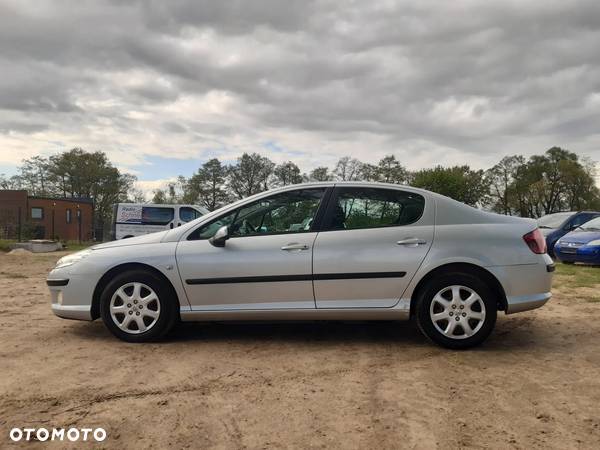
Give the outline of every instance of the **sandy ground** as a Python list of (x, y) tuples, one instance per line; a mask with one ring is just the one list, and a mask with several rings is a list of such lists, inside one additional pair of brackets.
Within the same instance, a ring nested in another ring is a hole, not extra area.
[[(537, 311), (499, 318), (496, 331), (484, 346), (472, 351), (454, 352), (434, 347), (408, 323), (183, 324), (166, 342), (147, 345), (124, 344), (111, 336), (100, 321), (91, 323), (60, 320), (51, 314), (44, 276), (60, 255), (0, 255), (0, 446), (14, 446), (8, 436), (11, 427), (104, 427), (109, 435), (100, 448), (375, 448), (600, 448), (600, 303), (592, 300), (597, 291), (588, 287), (571, 292), (556, 283), (555, 298), (545, 307)], [(47, 443), (31, 442), (22, 445), (28, 448), (57, 447)]]

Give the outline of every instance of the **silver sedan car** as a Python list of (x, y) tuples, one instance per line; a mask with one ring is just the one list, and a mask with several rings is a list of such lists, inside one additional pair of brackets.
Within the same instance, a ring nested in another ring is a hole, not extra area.
[(160, 339), (179, 321), (272, 320), (379, 320), (414, 319), (426, 337), (443, 346), (456, 349), (474, 346), (485, 340), (493, 330), (499, 310), (508, 314), (538, 308), (550, 299), (553, 265), (535, 221), (484, 212), (431, 192), (405, 186), (360, 182), (331, 182), (288, 186), (243, 199), (172, 230), (102, 244), (60, 259), (47, 278), (54, 313), (61, 318), (85, 320), (101, 319), (115, 336), (131, 343)]

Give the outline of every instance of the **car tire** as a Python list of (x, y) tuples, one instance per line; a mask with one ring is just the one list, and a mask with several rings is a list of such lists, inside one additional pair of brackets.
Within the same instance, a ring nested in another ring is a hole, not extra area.
[(490, 334), (495, 326), (497, 315), (497, 300), (485, 282), (476, 276), (468, 273), (457, 272), (453, 273), (445, 273), (434, 278), (421, 290), (417, 298), (415, 313), (417, 323), (421, 331), (433, 342), (444, 347), (452, 349), (467, 349), (481, 344)]
[(129, 342), (145, 342), (158, 340), (170, 331), (178, 320), (178, 303), (175, 295), (170, 287), (158, 276), (148, 271), (140, 270), (132, 270), (118, 275), (107, 284), (100, 297), (100, 313), (105, 326), (119, 339)]

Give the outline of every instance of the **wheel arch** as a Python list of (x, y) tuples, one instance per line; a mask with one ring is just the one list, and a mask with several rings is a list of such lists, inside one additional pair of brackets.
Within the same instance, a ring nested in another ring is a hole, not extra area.
[(484, 268), (475, 264), (461, 262), (459, 263), (448, 263), (437, 267), (433, 269), (420, 279), (412, 293), (410, 305), (410, 312), (411, 318), (414, 314), (414, 310), (418, 296), (430, 280), (444, 273), (457, 272), (462, 272), (472, 274), (482, 279), (491, 289), (497, 299), (499, 311), (506, 311), (507, 307), (507, 301), (504, 289), (498, 279), (490, 272)]
[(105, 288), (112, 279), (115, 276), (126, 271), (137, 270), (144, 270), (153, 274), (162, 280), (171, 292), (178, 305), (180, 305), (179, 297), (176, 290), (171, 282), (161, 271), (150, 265), (142, 263), (124, 263), (113, 267), (104, 274), (97, 283), (94, 289), (92, 300), (91, 312), (92, 320), (94, 320), (100, 317), (100, 298)]

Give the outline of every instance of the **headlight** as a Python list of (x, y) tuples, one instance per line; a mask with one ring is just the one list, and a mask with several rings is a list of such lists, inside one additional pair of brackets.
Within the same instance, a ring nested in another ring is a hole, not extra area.
[(89, 249), (81, 251), (65, 256), (57, 261), (55, 268), (63, 268), (74, 264), (80, 261), (92, 253), (92, 250)]
[(598, 240), (594, 240), (587, 243), (586, 246), (600, 246), (600, 239), (596, 239)]

